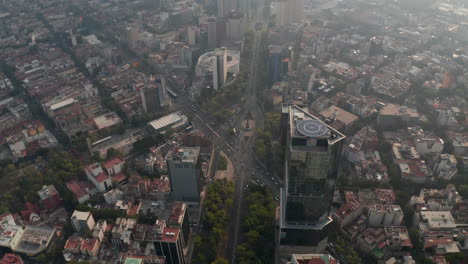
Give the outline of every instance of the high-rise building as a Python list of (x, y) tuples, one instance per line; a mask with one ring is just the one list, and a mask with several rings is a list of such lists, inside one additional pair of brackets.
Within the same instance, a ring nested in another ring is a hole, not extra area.
[(214, 89), (216, 90), (222, 87), (223, 87), (226, 82), (227, 74), (227, 50), (226, 48), (222, 48), (218, 50), (217, 51), (216, 57), (213, 57), (213, 64), (214, 62), (213, 71), (213, 81)]
[(159, 233), (154, 243), (156, 255), (163, 256), (167, 259), (165, 263), (170, 264), (185, 264), (185, 258), (183, 249), (184, 247), (182, 243), (182, 234), (179, 228), (164, 228), (160, 235)]
[(144, 87), (140, 90), (142, 101), (143, 109), (147, 112), (155, 113), (161, 110), (163, 106), (167, 104), (167, 98), (168, 100), (166, 82), (165, 78), (155, 78), (151, 83)]
[(216, 31), (217, 26), (217, 22), (215, 17), (211, 17), (207, 19), (207, 26), (208, 44), (207, 42), (208, 48), (215, 48), (218, 46), (217, 37), (217, 29)]
[(345, 136), (338, 131), (327, 125), (319, 119), (295, 105), (289, 107), (289, 118), (286, 142), (285, 177), (285, 188), (281, 190), (280, 244), (280, 256), (287, 256), (293, 253), (306, 253), (317, 252), (324, 249), (327, 241), (327, 229), (332, 221), (330, 210), (337, 168), (340, 156), (340, 146)]
[(133, 27), (127, 27), (126, 30), (126, 41), (129, 47), (133, 49), (134, 48), (136, 48), (138, 43), (139, 37), (139, 33), (137, 28)]
[(242, 40), (244, 34), (246, 30), (246, 28), (245, 17), (237, 10), (232, 10), (234, 11), (230, 11), (227, 17), (226, 24), (226, 39), (232, 41), (237, 41)]
[(190, 202), (198, 203), (200, 196), (199, 184), (197, 164), (200, 148), (198, 147), (180, 147), (169, 152), (166, 158), (171, 190), (172, 198), (177, 201)]
[(189, 45), (196, 45), (197, 43), (197, 39), (199, 32), (199, 28), (195, 26), (191, 25), (187, 27), (187, 41)]
[(304, 0), (282, 0), (273, 3), (272, 8), (272, 13), (275, 14), (276, 19), (275, 22), (276, 26), (283, 26), (292, 23), (300, 23), (303, 19), (304, 13), (303, 9), (304, 9)]
[(293, 57), (293, 48), (289, 46), (285, 45), (270, 45), (269, 49), (268, 66), (267, 64), (268, 72), (268, 84), (270, 87), (277, 82), (282, 80), (282, 77), (287, 74), (292, 63)]
[(220, 18), (224, 18), (230, 11), (238, 9), (237, 8), (237, 0), (217, 0), (217, 17)]
[(170, 214), (167, 221), (167, 227), (172, 228), (179, 228), (180, 232), (181, 232), (182, 246), (185, 247), (188, 245), (189, 238), (190, 232), (190, 227), (188, 214), (187, 209), (187, 204), (177, 202), (172, 205), (171, 209)]

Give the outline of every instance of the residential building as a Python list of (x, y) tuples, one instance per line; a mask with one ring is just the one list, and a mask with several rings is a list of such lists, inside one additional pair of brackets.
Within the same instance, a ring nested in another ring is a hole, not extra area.
[(64, 254), (70, 253), (71, 254), (80, 254), (80, 249), (84, 239), (82, 237), (74, 236), (70, 236), (67, 240), (64, 247)]
[(379, 111), (377, 119), (377, 125), (381, 128), (385, 130), (392, 130), (396, 128), (404, 127), (407, 124), (411, 124), (415, 123), (420, 120), (420, 116), (416, 109), (411, 108), (394, 104), (387, 104), (381, 109)]
[(19, 225), (4, 224), (0, 225), (0, 247), (5, 247), (9, 248), (13, 250), (16, 250), (21, 240), (24, 230), (20, 225)]
[(111, 233), (111, 240), (112, 244), (120, 248), (124, 246), (124, 245), (128, 246), (130, 243), (132, 234), (137, 222), (136, 219), (130, 218), (117, 218), (115, 224), (112, 228)]
[(85, 172), (87, 176), (88, 179), (95, 185), (99, 192), (105, 192), (111, 188), (112, 187), (112, 183), (111, 178), (107, 173), (103, 171), (101, 165), (96, 162), (85, 166)]
[(335, 212), (334, 212), (332, 216), (333, 218), (339, 225), (342, 228), (347, 225), (362, 214), (364, 207), (357, 201), (353, 199), (345, 204), (341, 207)]
[(18, 255), (11, 253), (6, 253), (0, 260), (0, 264), (22, 264), (24, 263), (21, 257)]
[(413, 246), (406, 227), (404, 226), (385, 226), (384, 229), (387, 238), (388, 244), (392, 249), (394, 251), (399, 251), (408, 252)]
[(184, 202), (199, 202), (200, 197), (199, 180), (199, 171), (197, 168), (197, 162), (199, 157), (200, 149), (199, 147), (179, 147), (169, 152), (166, 158), (171, 190), (172, 199)]
[(458, 174), (457, 161), (455, 156), (445, 153), (443, 154), (437, 154), (434, 159), (432, 168), (433, 174), (435, 177), (449, 181), (451, 180)]
[(401, 225), (404, 215), (403, 211), (399, 205), (389, 205), (391, 206), (385, 205), (376, 204), (369, 207), (368, 210), (368, 214), (369, 224), (372, 226), (397, 226)]
[(57, 191), (54, 186), (55, 185), (50, 185), (48, 186), (44, 185), (41, 190), (38, 191), (39, 196), (41, 200), (41, 203), (46, 210), (51, 211), (52, 211), (61, 205), (61, 200), (59, 195)]
[(71, 217), (71, 223), (73, 227), (76, 232), (80, 232), (84, 229), (86, 228), (90, 230), (90, 231), (94, 228), (95, 224), (95, 222), (94, 218), (91, 213), (92, 212), (83, 212), (75, 210)]
[(325, 264), (339, 264), (339, 262), (330, 255), (326, 254), (292, 254), (291, 257), (291, 261), (286, 264), (312, 264), (316, 263)]
[(121, 190), (117, 189), (112, 189), (104, 194), (104, 198), (106, 203), (110, 205), (115, 205), (117, 201), (122, 199), (123, 197), (123, 193)]
[(341, 152), (341, 144), (345, 136), (302, 109), (295, 105), (289, 107), (289, 123), (286, 147), (285, 170), (285, 188), (281, 190), (280, 206), (281, 210), (280, 223), (280, 256), (289, 256), (293, 250), (297, 253), (306, 253), (315, 252), (326, 245), (327, 238), (326, 228), (332, 221), (330, 214), (331, 201), (333, 197), (334, 182), (330, 181), (336, 174), (336, 165), (339, 161)]
[(103, 163), (103, 166), (109, 176), (112, 176), (118, 174), (122, 172), (124, 167), (125, 161), (123, 158), (119, 157), (115, 157)]
[(81, 254), (86, 255), (91, 257), (95, 257), (98, 255), (100, 248), (100, 241), (96, 238), (87, 238), (83, 240), (83, 241), (80, 248)]
[(92, 235), (95, 239), (96, 238), (102, 243), (104, 239), (105, 233), (107, 232), (107, 228), (108, 226), (106, 221), (102, 219), (100, 219), (94, 227), (92, 231)]

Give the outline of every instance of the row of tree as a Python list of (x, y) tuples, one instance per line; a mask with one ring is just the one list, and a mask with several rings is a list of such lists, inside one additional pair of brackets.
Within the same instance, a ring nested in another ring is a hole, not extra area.
[(250, 188), (245, 200), (246, 202), (246, 214), (242, 223), (242, 227), (244, 242), (237, 246), (237, 263), (242, 264), (253, 264), (272, 263), (274, 262), (275, 236), (275, 218), (276, 204), (271, 193), (268, 189), (254, 185)]
[(265, 116), (265, 121), (264, 129), (256, 129), (255, 151), (257, 156), (266, 166), (269, 171), (282, 171), (283, 164), (284, 158), (284, 149), (278, 140), (280, 136), (280, 113), (267, 113)]
[(195, 246), (194, 263), (224, 263), (225, 259), (221, 257), (222, 253), (223, 247), (227, 240), (227, 232), (226, 227), (230, 220), (231, 215), (230, 214), (233, 202), (232, 196), (234, 191), (234, 184), (226, 179), (217, 179), (207, 187), (206, 194), (204, 201), (204, 205), (202, 219), (203, 231), (198, 235), (194, 239)]

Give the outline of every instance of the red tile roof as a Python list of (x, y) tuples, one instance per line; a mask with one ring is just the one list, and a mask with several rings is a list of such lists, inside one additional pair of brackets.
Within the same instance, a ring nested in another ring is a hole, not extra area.
[(105, 173), (103, 172), (99, 174), (95, 177), (96, 181), (100, 183), (105, 181), (109, 179), (110, 177)]
[(15, 254), (10, 253), (6, 253), (0, 261), (0, 264), (20, 264), (24, 263), (21, 258), (21, 257)]
[(75, 249), (79, 249), (83, 240), (81, 237), (70, 237), (66, 242), (64, 249), (72, 250)]
[(118, 183), (126, 179), (127, 177), (126, 175), (122, 173), (117, 173), (119, 174), (114, 174), (116, 175), (112, 176), (112, 181), (114, 181)]
[(120, 157), (115, 157), (103, 163), (103, 165), (107, 170), (118, 164), (122, 163), (125, 161)]
[(81, 250), (93, 250), (96, 246), (97, 242), (98, 244), (98, 239), (96, 238), (88, 238), (84, 240), (81, 246)]
[(165, 228), (163, 232), (162, 238), (159, 240), (167, 242), (171, 242), (175, 243), (177, 241), (180, 230), (179, 229), (171, 228)]
[(74, 193), (77, 198), (79, 199), (84, 196), (89, 194), (88, 193), (76, 180), (73, 180), (66, 183), (66, 184), (69, 190)]

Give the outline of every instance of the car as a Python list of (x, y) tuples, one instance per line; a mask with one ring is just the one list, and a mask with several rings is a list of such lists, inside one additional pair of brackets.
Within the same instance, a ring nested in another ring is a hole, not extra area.
[(272, 176), (271, 179), (272, 181), (276, 181), (275, 180)]
[(264, 187), (265, 187), (265, 183), (261, 183), (261, 186)]
[(276, 196), (273, 198), (277, 201), (279, 201), (279, 197), (277, 196)]

